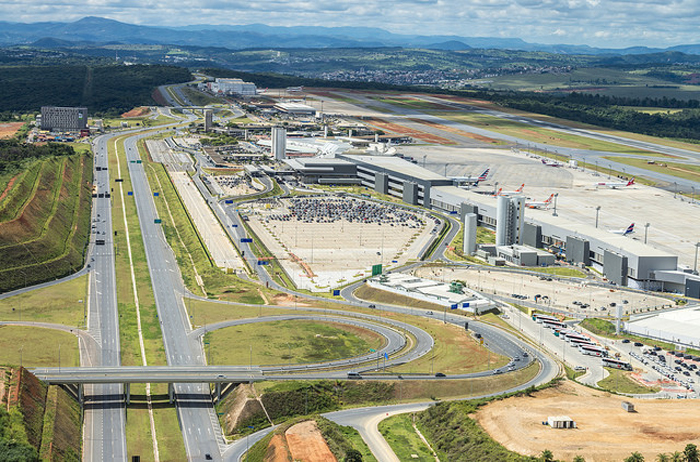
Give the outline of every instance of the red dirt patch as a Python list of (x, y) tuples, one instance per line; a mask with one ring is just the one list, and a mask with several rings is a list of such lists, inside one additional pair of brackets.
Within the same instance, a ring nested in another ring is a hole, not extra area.
[(445, 138), (435, 135), (411, 129), (401, 125), (389, 122), (380, 118), (368, 118), (367, 121), (371, 124), (390, 132), (396, 133), (413, 137), (426, 142), (446, 145), (450, 144), (454, 144), (454, 142)]
[(160, 106), (167, 106), (169, 105), (166, 99), (156, 87), (151, 96), (154, 101)]
[(283, 435), (279, 434), (273, 436), (268, 445), (267, 450), (265, 456), (265, 460), (271, 462), (289, 462), (289, 449), (287, 445), (287, 442)]
[(314, 420), (299, 423), (289, 428), (285, 433), (292, 459), (307, 462), (336, 462), (337, 460), (331, 451), (317, 426)]
[(19, 176), (19, 174), (18, 174), (9, 181), (8, 184), (2, 194), (0, 194), (0, 201), (2, 201), (7, 195), (11, 189), (13, 185)]
[(420, 123), (442, 130), (462, 136), (477, 140), (486, 143), (491, 143), (495, 144), (499, 143), (499, 140), (476, 134), (464, 131), (431, 121), (410, 118), (409, 120)]
[(131, 110), (120, 115), (124, 118), (130, 118), (141, 117), (149, 113), (150, 113), (150, 109), (147, 107), (141, 106), (143, 107), (138, 107)]
[(0, 123), (0, 139), (5, 138), (9, 138), (13, 136), (24, 124), (24, 122), (12, 122), (8, 123)]

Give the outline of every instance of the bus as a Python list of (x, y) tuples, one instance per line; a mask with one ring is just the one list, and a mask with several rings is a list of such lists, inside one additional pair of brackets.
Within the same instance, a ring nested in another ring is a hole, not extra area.
[(557, 321), (549, 321), (547, 320), (542, 323), (546, 328), (548, 328), (561, 330), (567, 328), (567, 324)]
[(603, 367), (607, 367), (630, 371), (633, 369), (630, 363), (612, 358), (602, 357), (602, 363)]
[(559, 322), (558, 318), (552, 316), (535, 313), (532, 317), (536, 322), (541, 323), (545, 322), (546, 321)]
[(583, 339), (573, 338), (571, 339), (567, 339), (571, 345), (575, 346), (584, 345), (597, 345), (595, 342), (589, 339)]
[(566, 335), (566, 341), (579, 340), (591, 342), (593, 343), (591, 339), (578, 333), (570, 333)]
[(579, 344), (578, 347), (579, 350), (582, 354), (606, 358), (608, 355), (607, 351), (603, 348), (595, 345)]

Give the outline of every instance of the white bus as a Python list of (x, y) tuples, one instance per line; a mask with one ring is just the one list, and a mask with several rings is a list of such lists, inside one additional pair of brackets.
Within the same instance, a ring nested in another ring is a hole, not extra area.
[(606, 350), (603, 348), (593, 345), (580, 344), (578, 347), (579, 350), (582, 354), (606, 358), (608, 354)]
[(616, 360), (618, 359), (604, 357), (602, 359), (602, 363), (604, 367), (616, 368), (616, 369), (632, 371), (633, 369), (630, 363), (624, 361)]

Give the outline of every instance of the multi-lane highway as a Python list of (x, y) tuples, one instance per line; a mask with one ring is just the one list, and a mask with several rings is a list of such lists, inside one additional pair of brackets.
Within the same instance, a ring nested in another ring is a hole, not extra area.
[[(121, 363), (120, 353), (119, 318), (116, 291), (116, 282), (113, 237), (111, 214), (111, 199), (107, 194), (111, 192), (107, 143), (111, 141), (115, 135), (104, 135), (95, 139), (93, 146), (95, 157), (95, 183), (99, 195), (94, 201), (91, 230), (94, 249), (91, 259), (90, 286), (89, 306), (87, 323), (88, 331), (97, 341), (100, 347), (96, 356), (82, 359), (82, 364), (90, 366), (103, 366), (118, 367)], [(99, 385), (91, 385), (86, 388), (84, 439), (84, 456), (90, 460), (126, 460), (127, 456), (125, 430), (125, 411), (122, 398), (123, 388), (119, 383)]]

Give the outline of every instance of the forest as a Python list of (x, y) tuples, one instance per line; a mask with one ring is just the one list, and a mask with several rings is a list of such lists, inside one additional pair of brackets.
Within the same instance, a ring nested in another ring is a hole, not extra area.
[(105, 116), (112, 116), (120, 114), (137, 106), (154, 104), (151, 94), (160, 85), (185, 82), (193, 79), (189, 70), (180, 67), (157, 65), (130, 65), (115, 64), (98, 66), (78, 65), (33, 66), (16, 66), (0, 67), (0, 79), (3, 83), (3, 90), (0, 94), (0, 112), (8, 111), (25, 113), (40, 110), (41, 106), (84, 106), (88, 108), (90, 115)]

